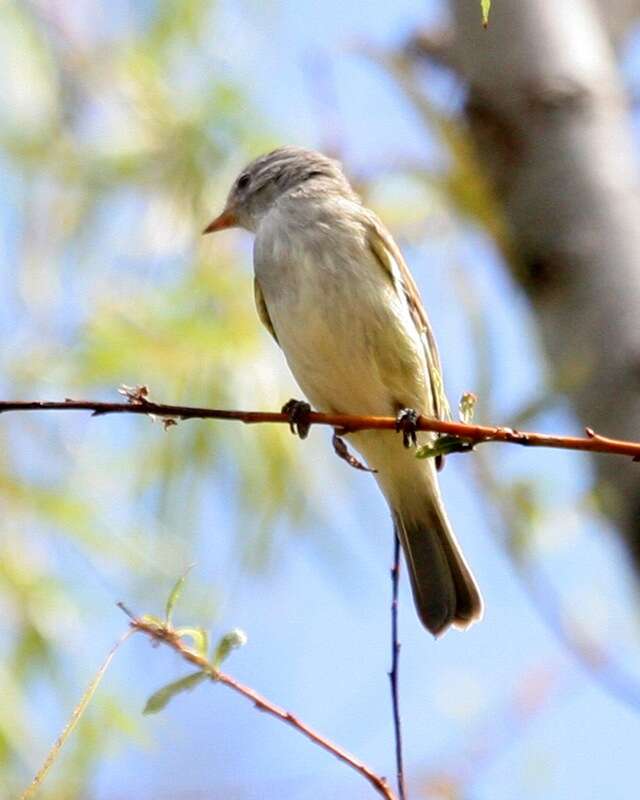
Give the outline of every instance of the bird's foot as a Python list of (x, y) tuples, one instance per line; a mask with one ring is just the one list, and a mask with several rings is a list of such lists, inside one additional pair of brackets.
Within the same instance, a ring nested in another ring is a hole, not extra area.
[(283, 405), (281, 412), (287, 415), (291, 432), (298, 435), (300, 439), (305, 439), (309, 432), (311, 424), (309, 418), (311, 411), (311, 406), (307, 402), (294, 399), (291, 399)]
[(415, 409), (407, 408), (402, 408), (398, 413), (396, 419), (396, 432), (402, 432), (404, 448), (408, 448), (417, 444), (417, 426), (420, 416)]

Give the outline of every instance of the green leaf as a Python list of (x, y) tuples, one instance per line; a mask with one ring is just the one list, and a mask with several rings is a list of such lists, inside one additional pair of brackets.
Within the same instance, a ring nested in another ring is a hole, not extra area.
[(168, 627), (171, 623), (171, 618), (174, 607), (182, 592), (184, 584), (189, 573), (196, 564), (191, 564), (178, 579), (175, 584), (167, 600), (165, 618), (165, 623)]
[(218, 669), (222, 662), (228, 657), (232, 650), (237, 649), (245, 645), (247, 641), (247, 635), (241, 630), (236, 628), (224, 635), (219, 641), (217, 645), (213, 660), (214, 667)]
[(146, 715), (157, 713), (166, 707), (169, 702), (177, 695), (183, 692), (191, 690), (208, 677), (208, 673), (204, 671), (197, 671), (167, 685), (158, 690), (148, 698), (142, 713)]
[(470, 440), (465, 439), (455, 436), (445, 434), (438, 437), (431, 442), (416, 449), (416, 457), (420, 459), (431, 458), (438, 456), (445, 456), (452, 453), (467, 452), (473, 449), (474, 443)]
[(466, 424), (471, 424), (474, 416), (475, 408), (478, 398), (473, 392), (465, 392), (461, 397), (459, 403), (459, 417), (460, 421)]
[(174, 632), (180, 637), (188, 636), (193, 640), (194, 648), (199, 654), (205, 656), (208, 650), (208, 633), (201, 627), (194, 628), (192, 627), (181, 627)]
[(481, 0), (482, 22), (484, 28), (488, 27), (490, 9), (491, 7), (491, 0)]

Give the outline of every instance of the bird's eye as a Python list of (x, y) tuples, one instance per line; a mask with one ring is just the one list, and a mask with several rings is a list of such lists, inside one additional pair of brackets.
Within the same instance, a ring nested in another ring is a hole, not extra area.
[(238, 178), (237, 185), (238, 189), (243, 189), (247, 187), (250, 181), (250, 176), (248, 173), (244, 173)]

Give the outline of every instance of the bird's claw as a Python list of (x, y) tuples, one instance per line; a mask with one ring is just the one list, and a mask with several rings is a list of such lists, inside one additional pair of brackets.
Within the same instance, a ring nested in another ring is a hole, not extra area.
[(416, 434), (419, 415), (414, 409), (408, 408), (403, 408), (398, 413), (396, 419), (396, 432), (402, 432), (404, 448), (408, 448), (417, 444), (417, 436)]
[(309, 432), (311, 424), (309, 418), (311, 411), (311, 406), (307, 402), (294, 399), (291, 399), (283, 405), (281, 412), (287, 415), (291, 432), (299, 436), (300, 439), (305, 439)]

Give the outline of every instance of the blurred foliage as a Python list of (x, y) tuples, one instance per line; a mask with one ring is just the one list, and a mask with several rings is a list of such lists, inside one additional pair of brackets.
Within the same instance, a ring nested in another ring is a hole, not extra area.
[[(221, 205), (232, 176), (248, 157), (275, 144), (242, 88), (231, 80), (214, 4), (205, 0), (113, 0), (108, 15), (96, 0), (73, 4), (33, 0), (0, 4), (0, 168), (4, 188), (0, 228), (5, 262), (0, 287), (7, 300), (0, 316), (0, 393), (7, 397), (59, 399), (64, 396), (110, 398), (120, 384), (148, 384), (153, 400), (211, 406), (270, 408), (290, 396), (280, 387), (281, 359), (254, 314), (248, 257), (241, 264), (231, 233), (203, 242), (198, 234)], [(74, 655), (88, 647), (106, 604), (120, 598), (132, 603), (171, 584), (186, 564), (231, 547), (243, 568), (265, 568), (276, 548), (275, 536), (316, 511), (317, 481), (307, 475), (285, 427), (185, 422), (167, 431), (145, 419), (22, 415), (0, 418), (0, 496), (3, 510), (0, 543), (0, 643), (0, 797), (12, 797), (25, 786), (52, 740), (67, 718), (90, 671), (79, 671)], [(384, 171), (385, 196), (376, 203), (376, 175), (364, 176), (359, 187), (408, 245), (423, 245), (426, 208), (436, 206), (456, 225), (482, 231), (506, 259), (510, 246), (499, 209), (459, 119), (430, 96), (428, 71), (401, 49), (392, 54), (373, 54), (408, 100), (428, 138), (435, 138), (443, 156), (441, 169), (413, 163)], [(108, 681), (100, 689), (39, 796), (69, 800), (84, 796), (98, 763), (124, 736), (136, 736), (139, 703), (126, 701), (126, 688), (109, 689)], [(527, 586), (538, 554), (533, 533), (557, 512), (539, 475), (523, 470), (504, 486), (487, 470), (477, 478), (505, 517), (497, 535)], [(451, 267), (477, 373), (471, 386), (479, 395), (478, 418), (502, 419), (491, 392), (501, 379), (496, 373), (496, 304), (487, 301), (472, 269)], [(201, 569), (190, 580), (207, 580), (205, 608), (197, 614), (210, 628), (225, 587), (211, 586), (209, 571)], [(545, 389), (514, 419), (536, 423), (558, 397)], [(88, 580), (106, 590), (98, 599), (87, 589)], [(396, 178), (399, 194), (382, 209)], [(201, 629), (192, 629), (191, 639), (206, 641)], [(97, 666), (103, 651), (89, 654)], [(45, 696), (47, 715), (37, 712)], [(562, 541), (554, 528), (548, 540)]]
[[(4, 99), (0, 113), (0, 166), (4, 186), (1, 235), (5, 262), (1, 282), (6, 299), (0, 324), (3, 341), (0, 380), (1, 394), (10, 397), (112, 396), (120, 383), (148, 383), (156, 400), (204, 405), (270, 407), (283, 399), (253, 309), (251, 276), (238, 262), (229, 236), (205, 244), (198, 234), (221, 203), (235, 167), (272, 143), (243, 92), (228, 76), (216, 31), (216, 7), (206, 0), (113, 2), (107, 15), (98, 3), (60, 4), (43, 1), (0, 5), (0, 83)], [(145, 420), (15, 417), (0, 425), (0, 488), (4, 518), (0, 546), (1, 660), (0, 667), (0, 796), (11, 797), (24, 784), (50, 732), (39, 730), (32, 692), (54, 685), (63, 715), (86, 676), (75, 671), (68, 650), (87, 640), (92, 600), (77, 590), (68, 565), (79, 559), (114, 593), (114, 583), (135, 595), (191, 560), (199, 540), (220, 549), (232, 538), (244, 564), (256, 569), (268, 563), (276, 520), (297, 520), (311, 509), (304, 476), (284, 429), (258, 426), (245, 437), (238, 426), (185, 423), (167, 432)], [(132, 721), (111, 698), (98, 696), (64, 760), (49, 777), (42, 796), (80, 797), (97, 757)], [(233, 529), (208, 530), (203, 512), (214, 489), (223, 493)]]

